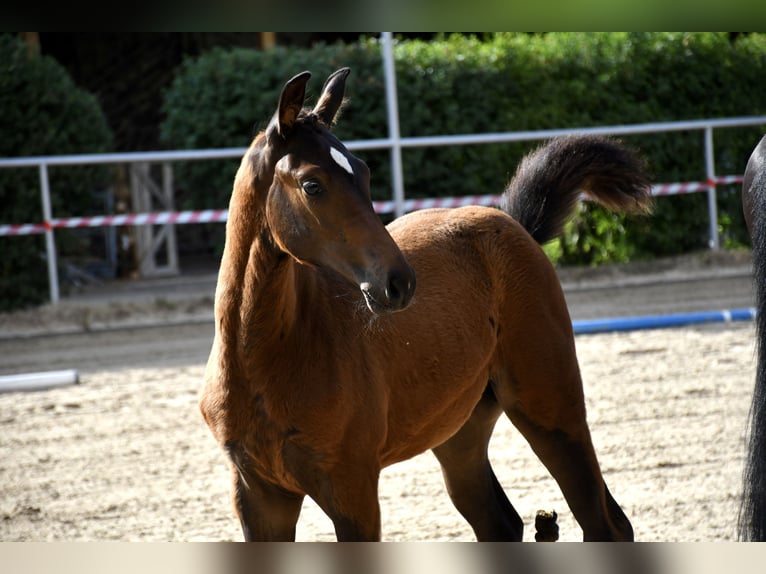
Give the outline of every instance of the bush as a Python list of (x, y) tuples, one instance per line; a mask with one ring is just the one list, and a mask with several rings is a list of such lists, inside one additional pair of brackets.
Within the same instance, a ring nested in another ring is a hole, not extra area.
[[(454, 35), (431, 41), (400, 41), (395, 47), (401, 134), (407, 136), (538, 130), (764, 114), (766, 109), (766, 34), (749, 34), (732, 39), (726, 33), (506, 33), (479, 38)], [(380, 47), (374, 38), (351, 45), (320, 45), (307, 49), (281, 47), (270, 51), (218, 49), (183, 64), (164, 98), (163, 143), (172, 148), (247, 146), (252, 124), (264, 127), (275, 107), (280, 89), (287, 78), (306, 68), (314, 73), (308, 98), (316, 97), (326, 76), (337, 67), (351, 66), (347, 92), (350, 98), (336, 131), (345, 141), (385, 137), (388, 133)], [(707, 246), (707, 200), (703, 194), (658, 199), (654, 216), (636, 219), (610, 214), (588, 204), (556, 249), (563, 263), (591, 263), (687, 252)], [(406, 195), (411, 198), (500, 193), (521, 157), (539, 141), (519, 144), (417, 148), (403, 150)], [(643, 135), (623, 138), (647, 157), (656, 182), (704, 181), (703, 134), (698, 131)], [(185, 208), (222, 207), (227, 205), (237, 161), (216, 164), (209, 162), (180, 166), (177, 176), (184, 184)], [(741, 174), (748, 156), (764, 127), (716, 130), (716, 174)], [(729, 245), (747, 242), (736, 186), (719, 194), (721, 232)], [(372, 169), (373, 198), (391, 198), (388, 151), (360, 153)]]
[[(24, 45), (14, 35), (4, 34), (0, 37), (0, 131), (0, 157), (36, 156), (104, 151), (111, 147), (111, 134), (98, 103), (93, 96), (77, 88), (65, 70), (52, 59), (45, 57), (29, 58)], [(0, 237), (3, 255), (0, 259), (0, 311), (42, 303), (48, 298), (48, 286), (44, 242), (42, 235), (41, 236)], [(43, 220), (38, 169), (0, 169), (0, 223), (38, 222)], [(51, 197), (53, 213), (57, 216), (89, 214), (95, 186), (106, 178), (103, 167), (53, 167), (49, 171), (52, 190)], [(75, 236), (57, 232), (57, 244), (60, 252), (65, 253)]]

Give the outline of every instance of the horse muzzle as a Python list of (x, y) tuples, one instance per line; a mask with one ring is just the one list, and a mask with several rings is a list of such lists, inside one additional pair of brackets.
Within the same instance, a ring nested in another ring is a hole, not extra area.
[(371, 312), (377, 315), (385, 315), (406, 309), (412, 300), (416, 286), (416, 274), (408, 264), (404, 269), (390, 271), (382, 285), (366, 281), (361, 282), (359, 286), (367, 305)]

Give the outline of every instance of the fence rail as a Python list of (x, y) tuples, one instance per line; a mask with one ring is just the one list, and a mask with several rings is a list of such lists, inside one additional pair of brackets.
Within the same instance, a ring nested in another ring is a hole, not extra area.
[[(43, 218), (42, 222), (23, 222), (0, 225), (0, 237), (45, 233), (51, 303), (59, 302), (59, 290), (54, 231), (61, 228), (200, 223), (226, 221), (228, 210), (177, 211), (64, 218), (53, 218), (50, 199), (51, 195), (48, 167), (53, 166), (98, 164), (160, 163), (168, 165), (174, 162), (235, 158), (241, 157), (247, 150), (239, 147), (206, 150), (170, 151), (49, 156), (0, 159), (0, 169), (37, 167), (39, 173)], [(378, 149), (400, 150), (406, 148), (454, 145), (466, 145), (543, 140), (564, 135), (581, 134), (622, 135), (696, 130), (704, 133), (706, 177), (704, 181), (658, 184), (653, 187), (653, 195), (660, 196), (705, 191), (708, 196), (709, 228), (709, 247), (714, 250), (719, 248), (716, 197), (716, 186), (741, 182), (741, 175), (716, 176), (714, 166), (713, 129), (766, 125), (766, 116), (731, 118), (571, 129), (401, 138), (394, 133), (390, 138), (351, 141), (346, 144), (350, 151)], [(401, 178), (392, 178), (394, 187), (391, 201), (375, 201), (373, 205), (378, 213), (394, 213), (398, 216), (406, 212), (429, 207), (455, 207), (461, 205), (498, 205), (500, 195), (467, 196), (454, 198), (406, 199)], [(392, 171), (397, 169), (392, 161)]]

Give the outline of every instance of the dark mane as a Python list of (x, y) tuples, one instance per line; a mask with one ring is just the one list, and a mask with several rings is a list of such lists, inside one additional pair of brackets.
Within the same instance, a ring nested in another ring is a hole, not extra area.
[[(311, 128), (317, 133), (321, 132), (321, 128), (329, 130), (332, 128), (325, 123), (309, 108), (302, 108), (296, 120), (296, 124), (301, 125), (305, 125)], [(261, 123), (255, 123), (251, 131), (251, 140), (257, 137), (261, 134), (265, 132), (267, 128), (263, 127)]]
[(299, 114), (296, 122), (299, 124), (306, 125), (317, 132), (321, 132), (323, 127), (326, 130), (330, 130), (331, 126), (326, 125), (310, 108), (303, 108)]

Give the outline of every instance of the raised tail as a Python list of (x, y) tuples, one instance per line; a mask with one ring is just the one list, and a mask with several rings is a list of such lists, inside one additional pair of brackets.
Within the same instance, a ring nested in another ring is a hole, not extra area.
[(757, 357), (756, 375), (749, 419), (749, 432), (743, 481), (743, 490), (738, 523), (739, 539), (747, 541), (766, 541), (766, 135), (754, 151), (746, 167), (743, 188), (743, 205), (751, 236), (755, 300), (757, 313), (755, 326)]
[(651, 209), (651, 186), (643, 161), (634, 153), (618, 141), (600, 136), (585, 135), (555, 138), (523, 158), (504, 193), (502, 208), (521, 224), (538, 243), (542, 244), (559, 236), (583, 194), (611, 210), (632, 213), (645, 213)]

